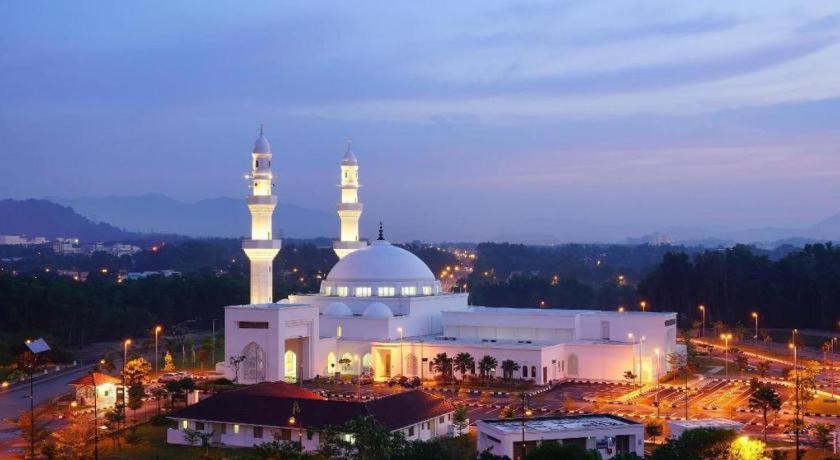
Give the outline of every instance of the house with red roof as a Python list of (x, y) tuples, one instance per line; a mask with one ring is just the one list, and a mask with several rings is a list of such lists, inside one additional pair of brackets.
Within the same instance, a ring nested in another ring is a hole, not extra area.
[(95, 404), (98, 410), (114, 407), (117, 399), (117, 387), (121, 385), (120, 379), (98, 372), (91, 372), (68, 383), (75, 388), (75, 401), (81, 406), (94, 406), (94, 398), (96, 398)]

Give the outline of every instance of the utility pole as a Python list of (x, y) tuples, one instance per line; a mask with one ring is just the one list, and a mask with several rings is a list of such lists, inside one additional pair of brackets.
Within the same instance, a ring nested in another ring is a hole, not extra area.
[(93, 386), (93, 390), (94, 414), (93, 420), (94, 424), (94, 460), (99, 460), (98, 443), (98, 425), (97, 418), (98, 414), (97, 401), (97, 389), (93, 368), (89, 372)]

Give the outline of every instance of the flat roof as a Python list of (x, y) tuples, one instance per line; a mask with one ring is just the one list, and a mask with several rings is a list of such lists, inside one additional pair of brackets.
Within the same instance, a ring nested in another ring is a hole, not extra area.
[(616, 311), (612, 308), (606, 310), (596, 309), (571, 309), (549, 308), (491, 307), (483, 306), (471, 306), (464, 310), (446, 310), (443, 312), (452, 313), (484, 313), (503, 314), (526, 315), (541, 315), (564, 316), (587, 315), (617, 315), (646, 316), (659, 317), (676, 315), (676, 312), (652, 312), (630, 311), (620, 312)]
[(705, 428), (720, 428), (729, 429), (735, 427), (739, 428), (744, 426), (743, 423), (732, 420), (720, 418), (709, 418), (707, 419), (681, 420), (670, 420), (669, 423), (673, 425), (688, 429)]
[[(495, 348), (499, 347), (510, 348), (533, 349), (540, 349), (546, 347), (562, 345), (594, 345), (617, 346), (633, 346), (636, 344), (629, 342), (594, 339), (550, 340), (511, 339), (473, 338), (450, 337), (439, 335), (421, 336), (405, 337), (402, 341), (403, 344), (417, 344), (438, 345), (457, 344), (476, 347)], [(374, 343), (383, 344), (397, 344), (401, 342), (398, 338), (391, 340), (378, 340)]]
[[(574, 416), (559, 416), (526, 418), (524, 425), (527, 432), (551, 432), (611, 428), (642, 425), (641, 423), (608, 414), (586, 414)], [(506, 433), (516, 433), (522, 431), (522, 418), (498, 419), (480, 421)]]

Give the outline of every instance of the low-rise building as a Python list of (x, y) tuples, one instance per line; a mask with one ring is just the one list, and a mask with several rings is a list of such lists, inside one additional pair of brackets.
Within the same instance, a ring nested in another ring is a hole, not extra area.
[(401, 431), (408, 440), (426, 440), (452, 434), (454, 407), (442, 398), (420, 390), (408, 391), (367, 401), (330, 400), (320, 395), (283, 382), (266, 382), (215, 395), (169, 415), (178, 425), (167, 430), (167, 442), (173, 444), (189, 444), (185, 438), (185, 429), (212, 433), (212, 443), (232, 447), (248, 447), (276, 440), (299, 441), (307, 452), (317, 450), (320, 445), (319, 432), (328, 427), (338, 427), (357, 417), (370, 415), (391, 431)]
[(486, 450), (496, 455), (509, 457), (514, 460), (522, 459), (527, 452), (545, 441), (557, 441), (563, 444), (576, 444), (587, 449), (596, 449), (604, 459), (610, 459), (620, 453), (635, 453), (643, 457), (644, 426), (640, 423), (608, 414), (585, 414), (585, 415), (483, 420), (477, 421), (477, 451), (482, 452)]
[(69, 385), (73, 386), (75, 390), (75, 401), (82, 406), (96, 406), (98, 410), (114, 407), (117, 397), (117, 388), (121, 383), (120, 379), (104, 374), (97, 372), (92, 372), (70, 382)]
[(681, 420), (669, 420), (667, 424), (670, 433), (670, 437), (679, 438), (685, 432), (694, 429), (716, 429), (731, 430), (736, 432), (740, 432), (744, 428), (744, 424), (733, 420), (718, 418), (709, 418), (707, 419)]

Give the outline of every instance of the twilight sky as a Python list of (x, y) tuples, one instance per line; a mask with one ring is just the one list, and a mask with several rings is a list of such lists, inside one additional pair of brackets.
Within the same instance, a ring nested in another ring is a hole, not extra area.
[(338, 162), (349, 137), (360, 160), (366, 234), (382, 219), (395, 239), (484, 239), (507, 233), (540, 232), (578, 241), (602, 230), (630, 236), (671, 226), (735, 229), (766, 226), (805, 227), (840, 211), (840, 5), (836, 1), (774, 2), (575, 1), (515, 3), (483, 1), (470, 2), (266, 2), (260, 1), (0, 2), (0, 198), (100, 196), (161, 193), (186, 201), (219, 196), (244, 196), (250, 148), (261, 121), (273, 146), (280, 201), (332, 212), (337, 198)]

